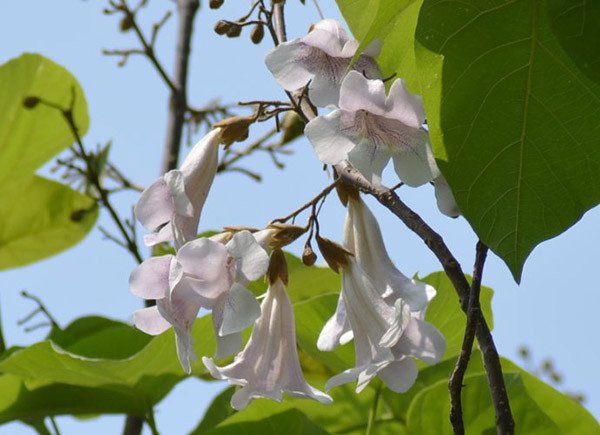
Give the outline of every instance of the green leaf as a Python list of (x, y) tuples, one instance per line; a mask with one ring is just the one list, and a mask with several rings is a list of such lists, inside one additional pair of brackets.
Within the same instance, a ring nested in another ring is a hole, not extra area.
[[(504, 375), (512, 411), (517, 429), (521, 433), (546, 435), (570, 433), (585, 434), (596, 434), (600, 430), (600, 426), (586, 410), (569, 397), (560, 393), (536, 378), (523, 372), (505, 371)], [(414, 434), (430, 433), (453, 434), (448, 417), (450, 409), (447, 381), (443, 380), (421, 391), (410, 405), (407, 423), (409, 433)], [(486, 374), (476, 374), (465, 377), (463, 392), (463, 416), (466, 433), (495, 433), (494, 412), (490, 397), (488, 381)]]
[(215, 397), (205, 412), (201, 421), (195, 429), (189, 435), (198, 435), (206, 432), (212, 429), (225, 420), (236, 413), (238, 412), (231, 407), (230, 401), (236, 389), (237, 388), (232, 386), (225, 389)]
[(221, 435), (230, 434), (234, 435), (245, 434), (279, 435), (283, 432), (290, 435), (323, 435), (329, 433), (308, 419), (306, 415), (300, 411), (286, 404), (280, 404), (266, 400), (254, 400), (245, 411), (236, 413), (211, 430), (205, 433), (212, 435)]
[[(419, 280), (432, 286), (437, 290), (437, 294), (428, 307), (426, 313), (426, 320), (435, 325), (440, 331), (446, 340), (447, 346), (445, 354), (445, 358), (452, 357), (460, 353), (466, 325), (466, 316), (461, 309), (458, 297), (452, 284), (444, 272), (435, 272)], [(491, 303), (493, 295), (493, 289), (482, 285), (480, 296), (480, 304), (484, 315), (491, 329), (493, 329), (493, 319)]]
[(59, 152), (74, 142), (74, 137), (60, 111), (39, 103), (32, 108), (26, 108), (23, 103), (26, 98), (35, 97), (68, 109), (73, 101), (73, 117), (80, 135), (84, 135), (89, 125), (86, 101), (80, 86), (74, 77), (64, 68), (38, 54), (25, 54), (0, 66), (0, 148), (0, 186), (4, 187), (30, 177), (35, 170)]
[(91, 230), (98, 216), (98, 209), (94, 200), (74, 190), (67, 186), (39, 176), (34, 176), (1, 191), (0, 200), (0, 270), (24, 265), (53, 255), (79, 242)]
[[(75, 321), (63, 331), (53, 331), (52, 336), (71, 351), (66, 350), (50, 340), (42, 341), (24, 349), (14, 351), (0, 362), (0, 372), (9, 378), (10, 389), (3, 390), (4, 408), (0, 407), (0, 421), (8, 421), (15, 418), (20, 418), (30, 407), (35, 416), (62, 413), (74, 413), (89, 414), (109, 412), (132, 413), (142, 416), (152, 406), (158, 402), (179, 382), (187, 377), (177, 358), (174, 335), (172, 329), (153, 338), (139, 352), (133, 353), (148, 338), (143, 338), (130, 326), (106, 319), (88, 317)], [(196, 355), (213, 355), (215, 347), (210, 315), (196, 320), (193, 333)], [(63, 394), (65, 398), (61, 402), (45, 403), (43, 398), (51, 394)], [(193, 373), (199, 377), (206, 372), (200, 361), (193, 364)], [(93, 397), (98, 390), (108, 403), (103, 403)], [(66, 397), (73, 392), (80, 402), (81, 406)], [(113, 349), (103, 343), (108, 339), (112, 340)], [(23, 388), (35, 395), (30, 397), (23, 393)], [(74, 354), (73, 350), (81, 351), (85, 356)], [(94, 331), (94, 324), (100, 329)], [(5, 395), (4, 391), (12, 391)]]
[[(516, 280), (520, 280), (523, 264), (536, 244), (559, 234), (579, 220), (582, 214), (600, 201), (600, 150), (597, 126), (600, 122), (600, 86), (585, 75), (565, 52), (551, 27), (552, 16), (559, 17), (573, 6), (568, 2), (549, 2), (522, 0), (500, 3), (462, 2), (460, 7), (441, 0), (425, 0), (417, 29), (417, 64), (425, 100), (431, 136), (439, 166), (451, 185), (461, 210), (481, 240), (503, 258)], [(600, 27), (600, 20), (590, 26)]]
[(519, 282), (525, 260), (536, 245), (563, 232), (581, 218), (582, 214), (600, 202), (600, 182), (596, 176), (600, 167), (597, 126), (600, 122), (600, 56), (597, 45), (600, 23), (600, 6), (593, 1), (575, 5), (567, 0), (517, 0), (503, 3), (468, 0), (458, 5), (441, 0), (420, 0), (410, 3), (393, 0), (339, 0), (338, 4), (351, 29), (363, 47), (374, 37), (382, 38), (383, 48), (378, 61), (385, 75), (396, 73), (407, 80), (410, 90), (423, 94), (431, 138), (438, 164), (451, 186), (461, 210), (481, 240), (504, 260)]

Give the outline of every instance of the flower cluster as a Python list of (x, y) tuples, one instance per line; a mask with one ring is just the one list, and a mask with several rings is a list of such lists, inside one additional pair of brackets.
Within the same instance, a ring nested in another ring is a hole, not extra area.
[[(219, 367), (211, 357), (203, 356), (202, 362), (214, 377), (241, 387), (232, 397), (232, 407), (243, 410), (253, 398), (262, 397), (282, 401), (282, 393), (330, 403), (331, 397), (307, 384), (301, 369), (297, 349), (294, 313), (286, 288), (288, 277), (286, 262), (281, 248), (305, 233), (307, 228), (273, 223), (263, 230), (228, 228), (213, 237), (197, 237), (200, 216), (216, 172), (219, 145), (247, 138), (249, 117), (242, 126), (237, 117), (230, 122), (220, 122), (193, 148), (179, 169), (170, 171), (149, 186), (142, 194), (135, 208), (137, 219), (152, 232), (144, 238), (147, 245), (173, 241), (175, 254), (152, 257), (138, 266), (130, 275), (130, 289), (136, 296), (155, 301), (155, 305), (135, 312), (133, 318), (136, 328), (156, 336), (172, 326), (175, 330), (177, 353), (184, 370), (189, 373), (196, 358), (192, 336), (193, 325), (200, 309), (211, 310), (217, 345), (216, 360), (237, 353), (232, 363)], [(396, 80), (387, 93), (374, 57), (378, 49), (375, 43), (351, 65), (359, 43), (349, 38), (338, 22), (325, 20), (313, 27), (305, 37), (279, 45), (266, 56), (267, 65), (281, 85), (288, 91), (297, 91), (307, 86), (310, 100), (321, 107), (334, 108), (329, 114), (316, 117), (306, 127), (305, 132), (321, 161), (327, 164), (335, 164), (347, 159), (373, 184), (380, 183), (383, 169), (391, 159), (397, 174), (406, 185), (415, 186), (434, 181), (439, 208), (445, 213), (454, 216), (459, 215), (450, 190), (437, 168), (423, 123), (426, 118), (420, 98), (407, 92), (404, 81)], [(347, 207), (343, 247), (316, 234), (325, 261), (342, 274), (342, 286), (336, 311), (323, 327), (316, 346), (323, 351), (330, 351), (339, 345), (354, 341), (356, 366), (332, 377), (326, 384), (327, 389), (356, 380), (358, 393), (377, 375), (393, 391), (406, 392), (418, 376), (415, 358), (431, 364), (440, 361), (445, 349), (445, 340), (435, 327), (424, 320), (425, 309), (437, 292), (432, 287), (404, 276), (393, 264), (386, 250), (378, 223), (357, 192), (349, 190), (343, 201)], [(261, 305), (248, 285), (264, 275), (267, 279), (268, 288)], [(253, 330), (243, 350), (242, 331), (251, 326)]]

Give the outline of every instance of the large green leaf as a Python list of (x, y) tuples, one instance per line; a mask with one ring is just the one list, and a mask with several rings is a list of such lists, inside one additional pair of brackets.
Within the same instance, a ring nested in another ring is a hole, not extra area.
[[(518, 433), (537, 434), (597, 434), (600, 430), (600, 426), (584, 408), (569, 397), (555, 390), (538, 379), (524, 372), (505, 371), (505, 380), (513, 414)], [(407, 423), (409, 433), (414, 434), (432, 433), (441, 434), (453, 434), (448, 417), (450, 408), (446, 379), (421, 391), (410, 405)], [(463, 416), (466, 433), (495, 433), (494, 412), (490, 397), (488, 379), (484, 373), (467, 376), (464, 381), (463, 396)]]
[[(466, 317), (461, 309), (458, 297), (452, 284), (444, 272), (435, 272), (419, 280), (421, 280), (434, 287), (437, 291), (436, 297), (431, 302), (426, 312), (426, 320), (435, 325), (440, 331), (446, 340), (447, 346), (445, 354), (445, 358), (452, 357), (460, 353), (466, 325)], [(491, 302), (493, 295), (493, 290), (485, 286), (481, 286), (480, 302), (482, 311), (491, 329), (493, 328), (493, 319)]]
[(4, 187), (29, 177), (39, 167), (56, 154), (74, 142), (74, 137), (60, 111), (40, 104), (32, 109), (25, 108), (23, 102), (25, 98), (36, 97), (67, 109), (73, 104), (73, 117), (81, 136), (87, 131), (89, 124), (86, 101), (80, 86), (74, 77), (64, 68), (38, 54), (25, 54), (0, 66), (0, 142), (0, 186)]
[[(162, 399), (176, 384), (187, 376), (177, 359), (173, 330), (168, 331), (150, 340), (142, 336), (130, 326), (106, 319), (87, 317), (75, 321), (62, 331), (53, 331), (51, 336), (65, 348), (48, 339), (21, 350), (16, 350), (0, 362), (0, 372), (7, 383), (7, 388), (0, 404), (0, 422), (22, 417), (28, 413), (32, 416), (49, 415), (60, 413), (86, 414), (116, 412), (143, 415), (152, 406)], [(196, 354), (201, 356), (213, 354), (215, 346), (210, 316), (204, 316), (195, 322), (193, 333)], [(192, 365), (194, 374), (200, 376), (206, 372), (202, 363), (197, 362)], [(53, 394), (60, 396), (56, 403), (44, 399)], [(87, 397), (95, 395), (96, 390), (100, 392), (98, 397)], [(105, 345), (108, 339), (113, 347)], [(74, 354), (75, 349), (82, 354)]]
[(39, 176), (33, 176), (11, 186), (0, 193), (0, 270), (24, 265), (55, 254), (79, 242), (92, 228), (98, 216), (98, 208), (93, 200), (67, 186)]
[[(407, 80), (412, 91), (423, 93), (431, 137), (438, 164), (451, 185), (462, 212), (480, 238), (505, 261), (518, 282), (526, 258), (537, 244), (561, 233), (577, 221), (583, 213), (600, 202), (600, 182), (596, 176), (600, 167), (600, 140), (597, 127), (600, 123), (600, 56), (597, 49), (600, 9), (597, 4), (573, 5), (569, 0), (516, 0), (503, 2), (468, 0), (458, 5), (441, 0), (419, 0), (402, 9), (396, 0), (358, 0), (354, 2), (338, 2), (353, 32), (366, 43), (375, 36), (383, 39), (383, 50), (378, 59), (386, 75), (396, 72)], [(375, 6), (380, 10), (396, 10), (396, 14), (379, 20), (361, 12), (368, 6)]]

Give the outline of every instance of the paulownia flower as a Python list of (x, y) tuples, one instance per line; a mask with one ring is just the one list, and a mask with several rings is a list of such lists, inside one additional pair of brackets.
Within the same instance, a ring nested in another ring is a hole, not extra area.
[(408, 92), (403, 78), (395, 80), (387, 96), (384, 83), (380, 80), (370, 80), (355, 71), (350, 71), (342, 82), (338, 109), (314, 119), (306, 126), (305, 132), (320, 160), (327, 164), (336, 164), (346, 159), (351, 163), (373, 184), (380, 185), (383, 170), (392, 158), (396, 173), (405, 184), (415, 187), (436, 179), (435, 186), (439, 210), (452, 217), (458, 216), (459, 212), (451, 192), (439, 170), (432, 152), (427, 131), (421, 127), (425, 120), (425, 114), (421, 98)]
[(169, 171), (145, 189), (135, 207), (135, 215), (142, 225), (154, 232), (143, 237), (145, 244), (150, 246), (163, 242), (174, 240), (177, 246), (195, 238), (202, 209), (216, 173), (218, 157), (218, 150), (222, 129), (218, 128), (212, 130), (193, 147), (179, 169)]
[[(266, 65), (280, 85), (289, 92), (305, 87), (310, 81), (309, 96), (312, 103), (320, 107), (338, 104), (341, 82), (359, 45), (358, 41), (350, 39), (340, 23), (331, 19), (325, 19), (312, 27), (311, 31), (304, 37), (281, 44), (269, 52), (265, 59)], [(369, 78), (382, 78), (381, 73), (373, 58), (380, 52), (379, 42), (373, 42), (364, 52), (352, 67), (356, 71), (364, 72)]]
[(356, 366), (330, 379), (327, 384), (327, 389), (357, 379), (357, 392), (361, 391), (373, 377), (378, 376), (395, 392), (405, 392), (411, 387), (417, 377), (417, 367), (412, 358), (417, 358), (429, 363), (435, 363), (441, 358), (445, 349), (445, 340), (434, 326), (422, 320), (424, 310), (435, 293), (434, 288), (408, 278), (395, 268), (386, 252), (378, 225), (374, 217), (360, 198), (350, 197), (344, 235), (345, 248), (355, 253), (342, 268), (342, 289), (336, 312), (323, 328), (318, 341), (319, 350), (329, 350), (354, 338), (356, 359)]
[(254, 296), (246, 287), (249, 282), (257, 279), (266, 272), (268, 265), (268, 256), (247, 230), (235, 234), (226, 245), (203, 238), (186, 243), (176, 254), (150, 258), (144, 262), (133, 271), (130, 278), (130, 288), (135, 295), (148, 299), (156, 299), (156, 306), (137, 311), (134, 315), (134, 324), (146, 333), (157, 335), (172, 325), (176, 331), (178, 356), (185, 370), (190, 372), (190, 360), (195, 359), (191, 334), (193, 323), (201, 307), (213, 310), (213, 324), (217, 338), (217, 359), (237, 352), (242, 344), (241, 331), (253, 323), (260, 314), (260, 307)]
[(332, 403), (331, 397), (309, 385), (304, 378), (299, 362), (296, 344), (294, 313), (282, 279), (277, 277), (270, 285), (265, 298), (261, 305), (261, 316), (256, 322), (250, 338), (243, 351), (235, 358), (234, 362), (224, 367), (217, 367), (211, 358), (204, 357), (203, 362), (213, 377), (220, 379), (227, 379), (230, 384), (243, 386), (232, 395), (231, 406), (238, 410), (244, 410), (252, 399), (260, 397), (268, 398), (281, 402), (283, 392), (295, 397), (311, 398), (325, 404)]
[[(425, 309), (436, 293), (433, 287), (413, 279), (408, 278), (395, 267), (386, 250), (380, 228), (373, 214), (359, 196), (348, 198), (348, 211), (345, 224), (344, 246), (352, 252), (357, 263), (373, 284), (375, 288), (388, 305), (393, 306), (400, 297), (410, 308), (411, 313), (419, 313)], [(344, 344), (352, 339), (352, 332), (346, 317), (346, 312), (343, 301), (343, 294), (341, 293), (335, 313), (327, 322), (321, 333), (317, 344), (319, 349), (324, 351), (332, 350), (339, 344)]]

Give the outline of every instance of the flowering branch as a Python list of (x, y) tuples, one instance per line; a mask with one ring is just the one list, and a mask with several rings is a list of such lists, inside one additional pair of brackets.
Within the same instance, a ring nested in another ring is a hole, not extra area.
[(461, 351), (454, 370), (450, 378), (448, 386), (450, 392), (451, 404), (450, 419), (456, 435), (461, 435), (465, 433), (462, 415), (461, 394), (464, 376), (468, 366), (473, 346), (477, 325), (477, 320), (481, 310), (479, 298), (483, 269), (487, 253), (487, 247), (482, 243), (478, 241), (476, 249), (476, 257), (469, 299), (466, 326)]
[(319, 200), (327, 196), (336, 186), (339, 180), (337, 179), (329, 185), (324, 189), (317, 195), (312, 199), (296, 210), (286, 216), (272, 220), (271, 223), (284, 223), (290, 219), (294, 218), (298, 215), (303, 211), (311, 207), (315, 207)]
[[(374, 186), (355, 168), (345, 160), (333, 166), (341, 181), (365, 193), (373, 196), (400, 219), (412, 231), (419, 236), (439, 260), (459, 296), (462, 310), (468, 314), (470, 286), (459, 263), (450, 251), (439, 234), (423, 221), (421, 217), (400, 200), (396, 193), (383, 185)], [(487, 374), (495, 410), (497, 431), (502, 434), (514, 434), (514, 423), (504, 381), (500, 360), (490, 331), (483, 314), (480, 310), (477, 316), (477, 336)], [(273, 4), (275, 21), (276, 45), (286, 41), (284, 14), (284, 6), (283, 1)], [(316, 114), (307, 98), (299, 99), (287, 92), (302, 119), (309, 120), (315, 118)]]

